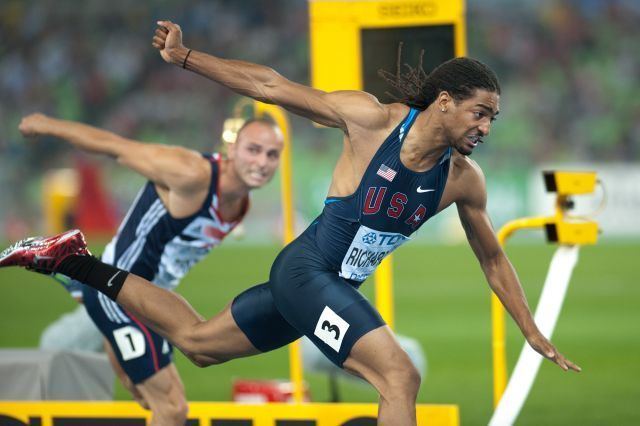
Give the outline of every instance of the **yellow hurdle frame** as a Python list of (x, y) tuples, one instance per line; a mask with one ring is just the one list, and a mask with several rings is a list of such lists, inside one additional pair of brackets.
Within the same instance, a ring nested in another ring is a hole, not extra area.
[[(542, 173), (545, 181), (547, 192), (556, 192), (555, 211), (553, 216), (525, 218), (516, 219), (505, 224), (497, 233), (498, 240), (503, 249), (506, 244), (506, 240), (518, 230), (525, 229), (546, 229), (549, 242), (567, 245), (584, 245), (597, 243), (598, 227), (597, 222), (584, 218), (578, 219), (565, 216), (567, 211), (572, 208), (571, 196), (592, 193), (595, 189), (597, 181), (596, 173), (591, 171), (587, 172), (546, 171)], [(493, 404), (495, 410), (505, 390), (507, 385), (506, 335), (505, 309), (496, 295), (492, 291), (491, 298), (492, 346), (493, 380)], [(553, 230), (553, 237), (549, 233), (549, 229)]]
[[(493, 371), (494, 378), (493, 383), (493, 396), (494, 408), (497, 406), (506, 388), (507, 382), (506, 335), (505, 310), (501, 302), (496, 295), (492, 291), (491, 296), (492, 343), (492, 349)], [(515, 231), (523, 229), (534, 229), (543, 228), (548, 223), (550, 218), (546, 217), (536, 217), (532, 218), (523, 218), (514, 220), (507, 223), (497, 232), (497, 237), (500, 244), (504, 249), (506, 241)]]
[[(281, 162), (280, 169), (281, 177), (280, 181), (281, 191), (281, 201), (283, 216), (283, 242), (285, 246), (295, 239), (295, 214), (293, 204), (292, 167), (292, 149), (290, 127), (286, 112), (279, 106), (267, 104), (256, 101), (254, 103), (254, 115), (259, 118), (268, 115), (273, 119), (283, 132), (284, 146), (281, 156)], [(303, 376), (303, 368), (302, 355), (300, 347), (300, 341), (298, 340), (289, 345), (289, 360), (290, 378), (293, 385), (293, 401), (296, 403), (302, 403), (304, 399)]]

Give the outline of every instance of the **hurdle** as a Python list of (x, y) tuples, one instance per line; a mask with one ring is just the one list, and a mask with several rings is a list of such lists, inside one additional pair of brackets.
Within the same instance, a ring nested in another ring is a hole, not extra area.
[[(572, 271), (577, 263), (579, 246), (596, 244), (599, 230), (597, 222), (589, 219), (570, 216), (568, 212), (574, 207), (573, 196), (594, 193), (597, 181), (596, 172), (544, 171), (543, 175), (546, 191), (556, 194), (554, 215), (516, 219), (505, 224), (497, 234), (500, 245), (504, 248), (508, 238), (521, 229), (544, 229), (548, 242), (561, 245), (553, 257), (550, 267), (535, 314), (535, 321), (545, 337), (551, 338), (565, 297)], [(507, 384), (506, 337), (505, 310), (497, 296), (492, 292), (491, 299), (493, 386), (493, 402), (495, 411), (489, 424), (494, 426), (512, 424), (523, 406), (537, 374), (542, 358), (525, 343), (511, 379)]]

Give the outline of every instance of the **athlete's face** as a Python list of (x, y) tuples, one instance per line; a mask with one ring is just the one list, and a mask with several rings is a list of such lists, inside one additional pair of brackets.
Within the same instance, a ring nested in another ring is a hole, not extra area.
[(438, 104), (440, 110), (435, 113), (442, 113), (447, 131), (447, 137), (453, 147), (459, 152), (464, 155), (470, 155), (478, 144), (483, 142), (483, 138), (489, 135), (491, 125), (499, 111), (499, 94), (480, 89), (477, 89), (472, 97), (461, 101), (456, 101), (450, 98), (449, 101)]
[(253, 122), (244, 127), (238, 135), (236, 142), (229, 148), (228, 157), (232, 162), (238, 176), (249, 188), (257, 188), (261, 187), (270, 181), (278, 167), (283, 146), (283, 137), (280, 130), (266, 123), (260, 122)]

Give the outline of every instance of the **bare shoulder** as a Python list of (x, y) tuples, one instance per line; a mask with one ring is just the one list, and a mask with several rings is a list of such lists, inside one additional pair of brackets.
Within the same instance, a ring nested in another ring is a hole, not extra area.
[(451, 165), (451, 169), (449, 177), (451, 180), (455, 194), (455, 203), (486, 204), (486, 186), (484, 173), (480, 167), (475, 161), (468, 157), (455, 152), (452, 158)]
[(457, 172), (462, 174), (466, 179), (484, 179), (484, 175), (481, 168), (474, 160), (467, 156), (455, 152), (452, 157), (452, 163)]
[(178, 146), (172, 147), (178, 151), (181, 158), (182, 166), (186, 169), (185, 173), (192, 175), (194, 180), (209, 182), (211, 171), (211, 161), (199, 152), (194, 150)]
[(165, 146), (163, 155), (165, 159), (165, 170), (171, 182), (170, 187), (178, 190), (197, 191), (203, 188), (208, 188), (211, 177), (211, 161), (198, 152), (194, 150), (179, 146)]
[(344, 122), (343, 128), (349, 133), (359, 128), (363, 128), (369, 130), (375, 130), (385, 128), (392, 119), (397, 104), (383, 104), (372, 94), (362, 91), (338, 91), (325, 94), (327, 98), (336, 110)]

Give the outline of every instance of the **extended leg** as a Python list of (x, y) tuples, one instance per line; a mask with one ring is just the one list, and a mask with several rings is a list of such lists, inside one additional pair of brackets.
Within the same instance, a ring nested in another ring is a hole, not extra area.
[(150, 426), (181, 426), (185, 424), (188, 412), (188, 405), (186, 400), (184, 387), (174, 364), (170, 364), (140, 384), (135, 387), (149, 404), (152, 412), (152, 417)]
[(221, 363), (234, 358), (252, 355), (261, 352), (255, 348), (236, 323), (231, 313), (229, 305), (220, 313), (208, 320), (199, 315), (184, 298), (170, 291), (162, 289), (135, 275), (129, 273), (116, 299), (117, 303), (123, 307), (155, 331), (169, 340), (177, 347), (193, 362), (199, 366), (204, 366)]
[(378, 425), (383, 426), (391, 425), (398, 426), (416, 426), (415, 403), (420, 384), (420, 376), (407, 354), (400, 346), (388, 327), (384, 326), (369, 332), (358, 340), (353, 347), (343, 366), (348, 371), (363, 378), (373, 385), (380, 394), (378, 421)]
[[(257, 291), (244, 291), (241, 306), (237, 310), (241, 315), (245, 328), (241, 329), (236, 322), (229, 305), (219, 314), (207, 321), (194, 310), (186, 300), (172, 292), (158, 287), (144, 279), (102, 262), (90, 256), (82, 233), (76, 229), (51, 237), (38, 237), (22, 240), (0, 253), (0, 267), (19, 266), (45, 273), (59, 272), (102, 293), (102, 304), (108, 297), (161, 335), (167, 338), (179, 348), (195, 363), (200, 366), (220, 363), (238, 357), (250, 355), (279, 347), (301, 336), (297, 331), (291, 328), (275, 309), (271, 295), (264, 285), (254, 287)], [(255, 331), (262, 325), (271, 327), (271, 334), (257, 346), (252, 343), (258, 335)], [(266, 314), (276, 322), (268, 325), (262, 320)], [(245, 330), (255, 336), (250, 342)], [(256, 299), (257, 303), (245, 303)], [(279, 333), (273, 333), (273, 329), (279, 329)]]
[(135, 400), (145, 409), (149, 410), (150, 408), (148, 403), (120, 365), (112, 347), (106, 338), (104, 341), (104, 346), (105, 352), (108, 356), (109, 361), (116, 375), (122, 384), (132, 395)]

